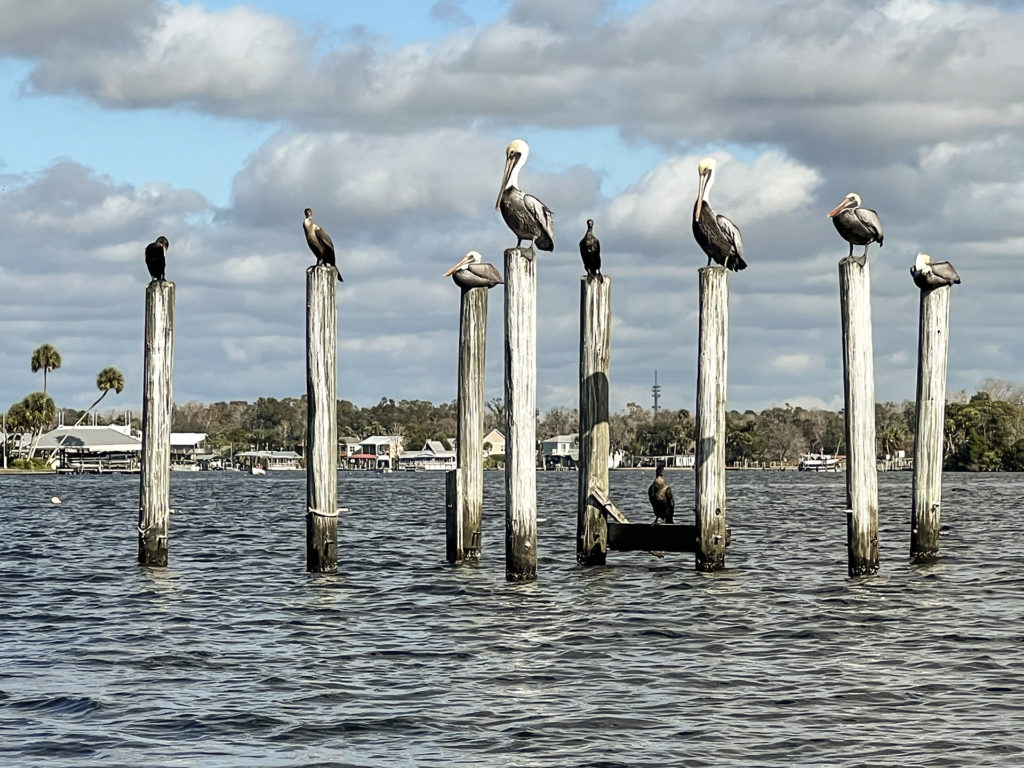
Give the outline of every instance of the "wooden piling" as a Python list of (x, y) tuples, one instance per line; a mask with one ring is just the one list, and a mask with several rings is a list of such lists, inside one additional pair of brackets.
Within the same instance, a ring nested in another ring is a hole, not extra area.
[(457, 461), (454, 514), (451, 520), (458, 530), (449, 532), (446, 538), (453, 546), (448, 546), (447, 559), (451, 562), (479, 560), (481, 553), (483, 486), (483, 444), (486, 335), (488, 300), (488, 287), (461, 288), (458, 372), (457, 425)]
[(337, 271), (333, 266), (324, 264), (307, 269), (306, 293), (307, 325), (307, 462), (306, 564), (308, 572), (333, 573), (337, 571), (337, 534), (338, 514), (337, 491), (337, 425), (336, 416), (337, 382)]
[(915, 562), (927, 562), (938, 557), (944, 433), (944, 420), (947, 367), (950, 285), (938, 288), (921, 290), (916, 408), (917, 413), (914, 450), (913, 493), (910, 553)]
[(841, 313), (843, 348), (847, 465), (846, 480), (847, 502), (848, 568), (850, 577), (876, 573), (879, 566), (877, 470), (876, 465), (875, 404), (869, 266), (866, 259), (847, 257), (839, 262)]
[(589, 503), (590, 493), (595, 489), (607, 496), (609, 492), (608, 464), (609, 456), (609, 383), (611, 316), (611, 278), (605, 275), (602, 281), (590, 276), (581, 276), (580, 311), (579, 465), (578, 479), (577, 559), (580, 565), (605, 565), (608, 546), (606, 518), (600, 509)]
[(718, 266), (699, 268), (699, 341), (696, 415), (695, 486), (695, 520), (698, 537), (696, 548), (696, 570), (701, 571), (715, 571), (725, 567), (726, 529), (725, 457), (725, 408), (727, 384), (728, 312), (728, 269)]
[(536, 446), (536, 264), (533, 246), (526, 249), (517, 247), (505, 250), (504, 257), (506, 462), (505, 467), (506, 523), (505, 548), (507, 581), (535, 580), (537, 571)]
[(170, 458), (170, 442), (173, 370), (173, 338), (175, 283), (166, 281), (151, 281), (147, 287), (145, 308), (142, 439), (139, 518), (138, 559), (143, 566), (164, 566), (168, 565)]

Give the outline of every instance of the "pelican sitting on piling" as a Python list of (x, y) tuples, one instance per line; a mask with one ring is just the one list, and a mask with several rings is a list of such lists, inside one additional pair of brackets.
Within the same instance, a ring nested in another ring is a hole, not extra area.
[(495, 207), (499, 209), (506, 224), (517, 237), (517, 248), (524, 240), (531, 240), (539, 250), (550, 251), (554, 250), (553, 217), (551, 210), (534, 196), (522, 192), (519, 188), (519, 172), (525, 164), (529, 154), (529, 146), (523, 139), (514, 139), (506, 148), (506, 162), (498, 198)]
[(146, 246), (145, 251), (145, 263), (153, 281), (165, 281), (166, 253), (169, 248), (169, 242), (165, 236), (158, 236), (154, 242)]
[(320, 226), (313, 221), (311, 208), (305, 208), (303, 227), (308, 246), (317, 259), (316, 265), (327, 264), (335, 267), (338, 277), (338, 281), (344, 281), (337, 266), (335, 252), (332, 239)]
[(587, 231), (583, 238), (579, 241), (580, 254), (589, 279), (595, 277), (603, 284), (603, 276), (600, 271), (601, 265), (601, 249), (600, 242), (593, 233), (594, 220), (588, 218), (587, 223)]
[(707, 267), (711, 265), (712, 260), (728, 269), (736, 271), (745, 269), (747, 265), (743, 259), (743, 244), (740, 232), (734, 223), (726, 217), (715, 213), (709, 202), (709, 194), (714, 182), (716, 162), (713, 158), (705, 158), (700, 161), (698, 168), (700, 178), (698, 196), (695, 204), (692, 225), (693, 236), (708, 257)]
[(855, 193), (849, 193), (840, 204), (828, 213), (841, 237), (850, 243), (849, 257), (853, 258), (853, 245), (864, 245), (864, 252), (861, 258), (861, 263), (866, 259), (869, 244), (876, 241), (881, 248), (883, 241), (882, 227), (877, 213), (873, 210), (862, 206), (860, 196)]
[(482, 254), (472, 249), (456, 264), (444, 273), (445, 277), (451, 275), (455, 283), (462, 288), (469, 288), (482, 287), (489, 288), (504, 282), (500, 273), (492, 264), (482, 262)]
[(656, 476), (649, 488), (648, 494), (656, 519), (656, 523), (662, 520), (667, 523), (673, 523), (674, 509), (674, 496), (671, 488), (664, 479), (664, 465), (658, 465), (656, 469)]
[(934, 262), (928, 254), (918, 252), (914, 266), (909, 269), (916, 285), (922, 289), (931, 289), (961, 283), (960, 277), (949, 261)]

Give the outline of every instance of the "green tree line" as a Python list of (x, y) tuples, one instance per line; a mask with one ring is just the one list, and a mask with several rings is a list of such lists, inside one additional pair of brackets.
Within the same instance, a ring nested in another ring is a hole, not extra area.
[[(945, 467), (954, 471), (1024, 470), (1024, 389), (1006, 382), (986, 381), (975, 395), (957, 392), (948, 399), (945, 417)], [(811, 452), (842, 454), (846, 452), (843, 412), (786, 405), (756, 411), (727, 411), (725, 440), (728, 463), (736, 465), (758, 465), (774, 462), (795, 463), (801, 454)], [(210, 447), (240, 450), (254, 447), (302, 451), (305, 445), (306, 399), (302, 398), (260, 398), (254, 402), (185, 403), (174, 407), (171, 427), (176, 431), (207, 432)], [(456, 402), (433, 404), (427, 401), (382, 399), (375, 405), (361, 408), (346, 400), (338, 401), (338, 435), (361, 439), (377, 434), (403, 434), (408, 448), (419, 448), (425, 440), (453, 438), (456, 432)], [(625, 410), (609, 415), (610, 448), (634, 457), (692, 452), (695, 421), (688, 410), (660, 409), (657, 415), (636, 403), (629, 403)], [(911, 401), (877, 403), (876, 407), (876, 432), (878, 456), (894, 455), (901, 450), (912, 456), (915, 422), (915, 404)], [(573, 434), (578, 431), (578, 411), (558, 406), (538, 416), (537, 434), (539, 441), (557, 434)], [(486, 405), (485, 427), (503, 429), (503, 402), (497, 397)]]

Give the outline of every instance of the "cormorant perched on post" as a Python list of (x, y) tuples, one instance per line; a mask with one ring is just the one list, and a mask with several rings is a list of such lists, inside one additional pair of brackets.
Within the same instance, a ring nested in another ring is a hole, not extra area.
[(745, 269), (747, 265), (743, 258), (743, 244), (740, 232), (734, 223), (723, 215), (716, 214), (710, 205), (709, 198), (710, 190), (713, 185), (716, 162), (713, 158), (704, 158), (699, 163), (698, 170), (700, 179), (698, 197), (695, 203), (692, 230), (696, 241), (708, 257), (707, 267), (711, 265), (712, 260), (728, 269), (735, 271)]
[(317, 224), (313, 221), (311, 208), (305, 208), (303, 227), (308, 246), (317, 259), (317, 265), (324, 264), (334, 266), (337, 272), (339, 281), (343, 281), (340, 271), (337, 267), (334, 247), (330, 236)]
[(948, 261), (934, 262), (928, 254), (919, 253), (916, 258), (914, 266), (910, 269), (915, 284), (922, 289), (931, 289), (961, 283), (960, 278), (954, 267)]
[(165, 281), (166, 256), (166, 252), (169, 248), (169, 242), (166, 237), (161, 235), (152, 243), (146, 246), (145, 253), (145, 263), (153, 281)]
[(455, 283), (462, 288), (468, 288), (481, 287), (490, 288), (503, 282), (501, 274), (492, 264), (482, 262), (482, 254), (472, 249), (456, 264), (447, 271), (444, 276), (452, 276)]
[(876, 241), (881, 248), (883, 241), (882, 227), (877, 213), (873, 210), (862, 207), (860, 195), (850, 192), (839, 205), (828, 213), (841, 237), (850, 243), (849, 258), (853, 258), (853, 245), (864, 245), (864, 252), (860, 260), (861, 264), (866, 259), (869, 244)]
[(506, 148), (506, 162), (498, 198), (495, 207), (499, 209), (506, 224), (517, 237), (517, 248), (524, 240), (531, 240), (538, 250), (554, 251), (553, 220), (552, 211), (537, 198), (520, 190), (518, 184), (519, 171), (526, 162), (529, 152), (529, 145), (523, 139), (514, 139)]
[(659, 464), (656, 469), (656, 476), (649, 488), (648, 494), (656, 519), (655, 523), (663, 520), (666, 523), (673, 523), (674, 509), (674, 496), (671, 488), (664, 479), (664, 465)]
[(593, 234), (594, 221), (591, 219), (587, 219), (587, 232), (579, 243), (580, 253), (584, 266), (589, 277), (597, 277), (599, 282), (603, 283), (603, 276), (600, 271), (601, 265), (600, 241)]

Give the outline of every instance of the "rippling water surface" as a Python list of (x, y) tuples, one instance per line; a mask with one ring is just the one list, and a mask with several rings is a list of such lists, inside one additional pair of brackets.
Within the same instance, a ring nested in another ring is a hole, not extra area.
[[(304, 474), (174, 473), (169, 568), (148, 570), (135, 564), (138, 477), (0, 476), (0, 765), (301, 766), (881, 766), (1024, 766), (1024, 556), (1020, 520), (1021, 476), (946, 475), (941, 561), (925, 567), (908, 564), (910, 473), (881, 474), (882, 572), (856, 581), (846, 578), (844, 475), (738, 472), (728, 474), (730, 545), (726, 571), (709, 575), (693, 572), (693, 554), (610, 553), (609, 566), (585, 569), (575, 566), (575, 473), (539, 473), (539, 581), (513, 585), (504, 581), (503, 473), (486, 473), (484, 562), (476, 568), (444, 564), (443, 473), (342, 474), (339, 575), (315, 576), (304, 573)], [(650, 520), (645, 495), (651, 472), (613, 472), (612, 497), (633, 519)], [(678, 499), (692, 498), (693, 473), (668, 473)]]

